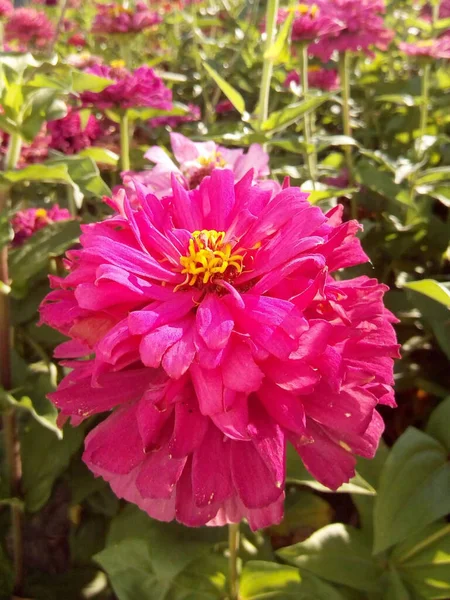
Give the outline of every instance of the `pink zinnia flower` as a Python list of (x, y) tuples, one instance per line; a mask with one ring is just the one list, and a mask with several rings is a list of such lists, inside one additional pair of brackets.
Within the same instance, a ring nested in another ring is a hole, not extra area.
[[(332, 69), (327, 69), (316, 67), (311, 67), (308, 71), (308, 87), (320, 89), (326, 91), (332, 91), (338, 89), (340, 84), (338, 72)], [(292, 71), (287, 74), (284, 84), (287, 88), (291, 83), (300, 84), (300, 74), (296, 71)]]
[(5, 42), (18, 42), (20, 49), (26, 49), (30, 46), (40, 49), (45, 48), (53, 40), (55, 33), (54, 27), (52, 23), (47, 17), (45, 13), (31, 8), (20, 8), (15, 10), (7, 22), (5, 28)]
[[(297, 5), (294, 10), (295, 14), (292, 29), (292, 41), (302, 43), (310, 42), (321, 38), (325, 36), (338, 33), (344, 27), (333, 15), (329, 16), (330, 11), (327, 3), (327, 7), (311, 2), (305, 2)], [(281, 9), (278, 14), (277, 22), (282, 23), (288, 18), (289, 10)]]
[(154, 194), (160, 198), (171, 194), (172, 188), (172, 175), (173, 173), (186, 189), (195, 189), (205, 177), (218, 167), (232, 169), (236, 182), (240, 179), (253, 167), (256, 179), (261, 179), (269, 175), (269, 157), (259, 144), (252, 144), (246, 154), (243, 149), (230, 149), (217, 145), (214, 141), (200, 142), (194, 142), (180, 133), (170, 133), (172, 150), (178, 166), (172, 160), (166, 152), (158, 146), (151, 147), (143, 156), (156, 164), (153, 169), (137, 173), (124, 174), (124, 185), (129, 185), (134, 180), (149, 186)]
[(215, 112), (218, 114), (223, 114), (231, 112), (236, 110), (231, 102), (227, 99), (223, 99), (222, 101), (218, 102), (218, 103), (215, 108)]
[(409, 56), (414, 56), (431, 59), (450, 59), (450, 36), (446, 36), (432, 40), (423, 40), (413, 43), (399, 42), (399, 49)]
[(172, 109), (172, 92), (164, 84), (161, 78), (157, 76), (154, 70), (147, 66), (143, 66), (131, 72), (121, 67), (111, 67), (104, 65), (95, 65), (87, 69), (87, 72), (102, 77), (114, 80), (116, 82), (100, 92), (85, 92), (80, 95), (85, 105), (92, 105), (101, 109), (113, 108), (152, 107), (167, 110)]
[(194, 104), (190, 103), (188, 105), (189, 111), (186, 115), (172, 116), (167, 116), (155, 117), (149, 120), (148, 123), (150, 127), (157, 127), (166, 126), (170, 127), (174, 129), (183, 123), (199, 121), (201, 118), (201, 111), (200, 107)]
[[(47, 131), (45, 123), (31, 143), (22, 143), (20, 155), (18, 162), (18, 167), (21, 168), (27, 165), (41, 162), (47, 158), (50, 140), (51, 138)], [(10, 137), (8, 133), (0, 131), (0, 154), (6, 155)]]
[(144, 3), (137, 3), (135, 8), (125, 8), (119, 3), (113, 4), (101, 4), (97, 5), (97, 13), (93, 21), (92, 32), (99, 34), (111, 34), (138, 33), (162, 21), (161, 17), (156, 13), (149, 11)]
[(394, 35), (393, 31), (386, 29), (383, 18), (385, 10), (384, 0), (333, 0), (332, 3), (326, 0), (318, 0), (319, 6), (333, 19), (344, 26), (337, 34), (332, 34), (322, 38), (309, 47), (310, 53), (320, 58), (323, 62), (327, 62), (331, 57), (334, 51), (341, 52), (347, 51), (356, 52), (361, 51), (371, 55), (371, 49), (375, 47), (381, 50), (386, 50)]
[(8, 17), (14, 12), (14, 8), (11, 1), (9, 0), (0, 0), (0, 19), (2, 19), (6, 17)]
[(70, 108), (66, 116), (61, 119), (49, 122), (47, 125), (48, 130), (51, 135), (50, 147), (66, 154), (76, 154), (81, 150), (92, 145), (93, 142), (102, 134), (102, 130), (97, 120), (94, 115), (90, 115), (88, 120), (86, 126), (82, 128), (80, 116), (78, 112)]
[(39, 208), (30, 208), (17, 212), (12, 219), (11, 223), (14, 233), (14, 237), (12, 243), (13, 246), (20, 246), (30, 237), (36, 232), (52, 223), (71, 219), (71, 215), (67, 209), (61, 209), (57, 203), (49, 209)]
[(85, 37), (82, 33), (75, 33), (67, 40), (67, 44), (79, 47), (85, 47), (87, 43)]
[(392, 365), (399, 351), (391, 323), (396, 320), (382, 303), (386, 286), (366, 277), (340, 281), (332, 276), (337, 270), (368, 261), (355, 234), (361, 229), (356, 221), (341, 223), (342, 206), (325, 214), (297, 188), (288, 188), (275, 195), (254, 184), (252, 171), (236, 184), (233, 171), (217, 169), (196, 190), (186, 191), (174, 176), (172, 195), (161, 201), (139, 183), (140, 206), (133, 209), (123, 189), (109, 202), (117, 214), (103, 222), (83, 226), (81, 249), (67, 252), (67, 278), (51, 278), (53, 289), (41, 306), (42, 320), (72, 338), (56, 349), (56, 357), (73, 358), (64, 364), (72, 369), (51, 397), (61, 411), (61, 420), (71, 416), (75, 425), (93, 414), (114, 410), (86, 439), (84, 460), (91, 470), (108, 481), (117, 495), (135, 503), (156, 519), (179, 521), (190, 526), (236, 522), (246, 516), (254, 530), (281, 521), (283, 510), (286, 442), (292, 443), (315, 478), (334, 490), (354, 475), (355, 454), (373, 457), (384, 425), (376, 409), (378, 404), (394, 405)]

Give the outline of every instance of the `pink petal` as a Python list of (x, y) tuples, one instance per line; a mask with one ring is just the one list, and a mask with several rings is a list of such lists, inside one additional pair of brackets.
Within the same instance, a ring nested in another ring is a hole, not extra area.
[(230, 313), (222, 298), (218, 297), (214, 292), (206, 295), (205, 299), (201, 302), (197, 310), (196, 322), (197, 330), (208, 347), (214, 350), (224, 348), (227, 344), (234, 325), (234, 322)]

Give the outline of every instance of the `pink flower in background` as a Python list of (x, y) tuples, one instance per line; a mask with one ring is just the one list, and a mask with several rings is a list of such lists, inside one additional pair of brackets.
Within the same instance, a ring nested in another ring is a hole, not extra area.
[(387, 288), (366, 277), (335, 281), (333, 272), (368, 261), (356, 235), (361, 227), (354, 221), (342, 223), (342, 206), (325, 213), (310, 204), (299, 188), (286, 188), (276, 195), (256, 184), (251, 170), (237, 183), (231, 170), (215, 169), (195, 190), (187, 191), (173, 175), (171, 195), (160, 201), (147, 187), (135, 184), (141, 202), (134, 209), (123, 189), (109, 202), (116, 214), (102, 222), (83, 226), (80, 249), (67, 252), (67, 277), (51, 277), (53, 290), (41, 305), (42, 320), (71, 338), (58, 347), (55, 354), (72, 370), (50, 397), (61, 411), (61, 422), (71, 416), (73, 425), (96, 413), (113, 412), (86, 437), (84, 459), (91, 471), (107, 480), (117, 495), (135, 503), (153, 517), (165, 521), (175, 519), (189, 526), (224, 524), (247, 518), (253, 530), (281, 521), (283, 512), (286, 442), (292, 443), (313, 476), (333, 490), (354, 475), (355, 454), (373, 457), (384, 426), (376, 408), (379, 403), (394, 406), (392, 366), (399, 349), (391, 323), (396, 321), (381, 300)]
[(161, 78), (157, 76), (154, 70), (147, 66), (143, 66), (131, 72), (121, 67), (112, 67), (104, 65), (95, 65), (87, 69), (88, 73), (116, 81), (100, 92), (83, 92), (80, 97), (85, 105), (91, 105), (101, 109), (119, 107), (123, 109), (135, 107), (152, 107), (167, 110), (172, 109), (172, 92), (164, 84)]
[(440, 38), (431, 40), (423, 40), (413, 43), (399, 42), (399, 49), (409, 56), (413, 56), (432, 59), (450, 59), (450, 36), (444, 36)]
[(75, 33), (67, 40), (67, 44), (79, 47), (85, 47), (87, 44), (85, 37), (82, 33)]
[[(295, 13), (292, 29), (291, 37), (293, 42), (310, 42), (332, 34), (336, 34), (343, 28), (343, 24), (338, 21), (330, 10), (329, 4), (325, 5), (319, 4), (312, 2), (299, 3), (294, 9)], [(288, 18), (289, 10), (281, 9), (278, 14), (277, 22), (281, 24)]]
[(43, 49), (53, 40), (55, 33), (54, 27), (52, 23), (47, 17), (45, 13), (31, 8), (17, 8), (10, 17), (5, 26), (5, 41), (10, 43), (14, 42), (18, 43), (20, 48), (25, 50), (29, 47), (34, 47), (38, 49)]
[(158, 13), (149, 11), (144, 3), (137, 3), (135, 8), (125, 8), (119, 3), (113, 3), (109, 4), (97, 4), (97, 13), (94, 19), (92, 27), (93, 33), (102, 34), (109, 34), (138, 33), (148, 28), (161, 22), (162, 20)]
[(52, 223), (71, 219), (71, 215), (67, 209), (61, 209), (57, 203), (49, 209), (39, 208), (30, 208), (17, 212), (12, 219), (11, 223), (14, 233), (14, 237), (12, 243), (13, 246), (20, 246), (30, 237), (36, 232)]
[(189, 111), (186, 115), (172, 116), (163, 116), (151, 118), (148, 122), (149, 127), (159, 127), (166, 126), (170, 127), (174, 129), (184, 123), (189, 122), (193, 122), (201, 120), (201, 111), (200, 107), (194, 104), (190, 103), (188, 105)]
[(170, 133), (172, 150), (178, 166), (172, 160), (166, 152), (158, 146), (151, 147), (143, 156), (156, 164), (153, 169), (137, 173), (124, 174), (123, 180), (125, 185), (130, 185), (134, 180), (150, 187), (153, 193), (160, 198), (171, 194), (172, 186), (172, 175), (175, 175), (186, 189), (195, 189), (205, 177), (218, 167), (232, 169), (237, 182), (253, 167), (256, 180), (269, 176), (269, 157), (259, 144), (252, 144), (245, 154), (243, 149), (229, 149), (219, 146), (214, 141), (200, 142), (194, 142), (180, 133)]
[(334, 0), (330, 2), (326, 0), (318, 0), (318, 4), (327, 15), (344, 26), (337, 34), (331, 34), (317, 41), (309, 47), (310, 53), (320, 58), (323, 62), (327, 62), (331, 57), (334, 51), (341, 52), (347, 51), (356, 52), (361, 51), (371, 55), (371, 48), (377, 48), (385, 51), (394, 36), (394, 32), (385, 28), (383, 16), (385, 9), (384, 0)]
[(6, 17), (8, 17), (14, 12), (14, 8), (12, 2), (9, 0), (0, 0), (0, 19), (2, 19)]
[[(51, 138), (47, 131), (45, 123), (34, 139), (31, 143), (22, 143), (20, 155), (18, 162), (18, 167), (21, 168), (27, 165), (41, 162), (48, 157), (48, 151)], [(7, 152), (9, 141), (9, 134), (0, 130), (0, 154), (5, 156)]]
[(62, 119), (52, 121), (47, 123), (48, 130), (51, 135), (50, 147), (66, 154), (76, 154), (81, 150), (92, 145), (93, 142), (102, 135), (102, 130), (97, 120), (94, 115), (90, 115), (84, 128), (83, 129), (79, 112), (75, 111), (70, 108), (68, 114)]
[[(308, 71), (308, 87), (320, 89), (326, 91), (332, 91), (338, 89), (340, 84), (338, 72), (332, 69), (327, 69), (316, 67), (311, 67)], [(292, 71), (287, 74), (284, 84), (287, 88), (293, 82), (300, 85), (300, 74), (296, 71)]]
[(224, 99), (219, 102), (218, 103), (215, 108), (215, 112), (218, 114), (223, 114), (235, 111), (234, 105), (228, 99)]
[[(438, 15), (439, 19), (445, 19), (450, 18), (450, 0), (441, 0), (439, 6), (439, 10)], [(430, 4), (426, 4), (423, 8), (421, 12), (421, 17), (427, 20), (431, 20), (432, 14), (432, 7)]]

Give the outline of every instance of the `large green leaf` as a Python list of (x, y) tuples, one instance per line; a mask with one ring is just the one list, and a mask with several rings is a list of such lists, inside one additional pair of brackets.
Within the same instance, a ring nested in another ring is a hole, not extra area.
[(131, 600), (137, 598), (144, 600), (213, 600), (221, 597), (225, 584), (226, 560), (221, 556), (213, 553), (212, 540), (222, 535), (221, 531), (212, 531), (205, 528), (190, 530), (174, 523), (164, 524), (154, 520), (134, 506), (128, 506), (126, 510), (113, 519), (106, 548), (94, 557), (106, 571), (119, 600)]
[(207, 62), (202, 62), (205, 69), (210, 76), (215, 82), (223, 93), (233, 105), (239, 113), (243, 114), (245, 111), (245, 102), (241, 94), (215, 71)]
[(314, 493), (305, 490), (301, 490), (296, 493), (287, 496), (285, 507), (285, 512), (283, 520), (279, 525), (271, 527), (271, 531), (280, 535), (287, 535), (296, 530), (309, 531), (318, 529), (330, 523), (332, 516), (332, 510), (330, 504)]
[(322, 94), (320, 95), (311, 97), (304, 101), (291, 104), (281, 110), (271, 113), (267, 120), (262, 123), (261, 129), (265, 132), (276, 132), (281, 131), (293, 124), (299, 122), (304, 115), (311, 112), (333, 97), (331, 94)]
[(439, 404), (434, 410), (429, 420), (425, 432), (437, 440), (450, 452), (450, 397), (448, 397)]
[(400, 576), (417, 594), (421, 598), (425, 600), (447, 600), (450, 596), (450, 524), (436, 524), (421, 531), (396, 547), (391, 556), (391, 560)]
[(341, 594), (331, 586), (314, 577), (309, 576), (303, 577), (297, 568), (271, 562), (259, 561), (249, 561), (245, 565), (240, 578), (239, 596), (240, 600), (287, 600), (291, 599), (300, 600), (343, 600)]
[(22, 476), (22, 486), (27, 510), (31, 512), (37, 511), (47, 502), (50, 497), (53, 485), (56, 480), (66, 469), (72, 456), (80, 448), (83, 438), (83, 428), (73, 428), (69, 426), (65, 427), (63, 439), (58, 440), (54, 433), (43, 427), (34, 420), (30, 420), (21, 432), (20, 440), (23, 471)]
[(411, 282), (404, 284), (404, 287), (424, 295), (433, 300), (440, 303), (449, 308), (450, 308), (450, 293), (448, 289), (435, 280), (429, 279), (424, 279), (419, 281)]
[(432, 437), (416, 429), (411, 427), (400, 438), (391, 450), (385, 464), (381, 477), (375, 505), (374, 522), (374, 553), (381, 552), (411, 535), (450, 512), (450, 464), (448, 460), (448, 450)]
[(348, 586), (357, 590), (366, 591), (377, 591), (379, 587), (379, 579), (381, 575), (381, 569), (373, 559), (370, 548), (365, 541), (360, 531), (340, 523), (336, 523), (327, 526), (312, 534), (306, 541), (281, 549), (277, 553), (281, 559), (301, 569), (301, 571), (306, 570), (328, 581)]
[(50, 257), (61, 255), (76, 242), (80, 234), (80, 227), (79, 222), (72, 220), (53, 223), (35, 233), (26, 243), (9, 253), (9, 258), (10, 276), (17, 285), (23, 285), (33, 276), (47, 266)]
[(413, 208), (411, 200), (405, 189), (395, 183), (394, 175), (381, 170), (373, 165), (368, 161), (362, 159), (357, 166), (356, 171), (359, 182), (371, 190), (389, 199)]

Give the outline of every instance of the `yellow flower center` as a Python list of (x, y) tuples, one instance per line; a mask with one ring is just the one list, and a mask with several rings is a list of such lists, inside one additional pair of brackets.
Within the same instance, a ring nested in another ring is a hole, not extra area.
[(305, 16), (303, 15), (308, 15), (313, 18), (315, 17), (319, 10), (318, 6), (314, 4), (312, 5), (302, 4), (301, 2), (296, 8), (296, 10), (300, 15)]
[(47, 217), (47, 213), (46, 209), (40, 208), (36, 210), (35, 215), (38, 218), (43, 218)]
[(125, 61), (120, 59), (115, 59), (117, 60), (113, 60), (110, 62), (110, 66), (115, 69), (121, 69), (125, 67)]
[(227, 163), (226, 162), (223, 158), (221, 153), (219, 152), (214, 152), (211, 156), (207, 157), (199, 157), (198, 162), (204, 167), (208, 167), (212, 165), (220, 167), (225, 167)]
[(232, 254), (232, 246), (229, 242), (224, 244), (225, 232), (213, 230), (204, 230), (200, 231), (194, 231), (189, 242), (188, 255), (180, 257), (180, 263), (183, 268), (181, 272), (186, 275), (186, 279), (182, 286), (186, 283), (192, 286), (200, 284), (206, 285), (215, 276), (225, 276), (228, 270), (233, 269), (233, 272), (241, 273), (243, 269), (243, 260), (244, 256), (239, 254)]

